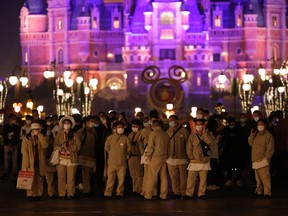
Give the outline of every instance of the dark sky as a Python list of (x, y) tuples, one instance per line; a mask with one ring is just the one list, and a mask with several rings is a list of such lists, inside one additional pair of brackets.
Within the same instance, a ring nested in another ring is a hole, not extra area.
[(1, 0), (0, 15), (0, 27), (1, 31), (0, 36), (0, 76), (2, 77), (9, 76), (16, 65), (21, 65), (21, 52), (19, 34), (19, 28), (20, 22), (19, 17), (21, 8), (23, 5), (25, 0)]

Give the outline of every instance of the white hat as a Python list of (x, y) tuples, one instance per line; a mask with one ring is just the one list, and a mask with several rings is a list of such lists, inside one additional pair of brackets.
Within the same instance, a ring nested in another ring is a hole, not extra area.
[(59, 125), (62, 129), (63, 127), (63, 123), (65, 120), (69, 120), (70, 121), (72, 125), (71, 124), (71, 128), (74, 128), (75, 124), (75, 121), (73, 117), (71, 116), (65, 116), (61, 118), (59, 122)]
[(37, 130), (42, 129), (41, 125), (38, 123), (32, 123), (31, 126), (31, 130)]

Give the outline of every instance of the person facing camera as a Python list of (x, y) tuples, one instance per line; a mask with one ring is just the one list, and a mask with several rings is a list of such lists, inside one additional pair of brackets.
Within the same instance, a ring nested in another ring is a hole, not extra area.
[(31, 132), (24, 136), (22, 142), (22, 147), (21, 151), (22, 155), (22, 170), (34, 171), (33, 183), (31, 190), (27, 190), (27, 197), (29, 201), (33, 201), (40, 200), (43, 194), (44, 176), (45, 178), (46, 172), (45, 154), (45, 150), (48, 146), (48, 143), (45, 138), (41, 133), (41, 127), (39, 123), (31, 123)]
[(251, 133), (248, 139), (248, 143), (252, 148), (252, 167), (255, 171), (255, 175), (257, 186), (256, 185), (255, 196), (258, 197), (263, 196), (266, 198), (271, 198), (271, 188), (270, 165), (270, 161), (272, 156), (274, 152), (274, 138), (272, 134), (267, 130), (268, 123), (266, 119), (259, 119), (257, 122), (257, 131), (254, 129), (251, 130)]
[(124, 197), (124, 182), (126, 171), (127, 164), (127, 160), (131, 152), (131, 147), (130, 142), (128, 138), (124, 133), (124, 123), (120, 121), (116, 121), (113, 126), (115, 129), (115, 133), (112, 133), (107, 139), (105, 143), (105, 150), (108, 154), (108, 158), (107, 181), (106, 188), (104, 194), (104, 199), (111, 199), (116, 177), (117, 176), (118, 183), (116, 191), (116, 197), (120, 199)]
[[(57, 135), (54, 140), (54, 149), (58, 149), (60, 154), (59, 164), (56, 166), (58, 178), (58, 194), (60, 199), (65, 199), (66, 193), (67, 190), (67, 199), (73, 199), (75, 195), (75, 180), (76, 170), (78, 163), (78, 153), (81, 147), (81, 143), (79, 138), (72, 130), (75, 125), (74, 117), (67, 116), (60, 119), (59, 125), (62, 130)], [(67, 184), (67, 189), (66, 187)]]

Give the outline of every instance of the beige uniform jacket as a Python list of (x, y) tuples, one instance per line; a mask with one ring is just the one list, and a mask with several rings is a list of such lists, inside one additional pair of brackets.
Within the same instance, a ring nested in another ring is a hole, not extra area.
[(170, 139), (166, 132), (160, 127), (157, 127), (150, 133), (148, 141), (148, 145), (145, 152), (148, 159), (153, 160), (162, 160), (166, 161), (168, 157), (168, 149), (170, 141)]
[(131, 145), (129, 140), (127, 136), (123, 134), (120, 135), (116, 133), (114, 133), (109, 136), (108, 137), (105, 143), (105, 149), (108, 154), (108, 165), (117, 166), (127, 166), (126, 160), (129, 158), (129, 155), (131, 151)]
[[(27, 170), (34, 171), (34, 160), (35, 162), (34, 153), (34, 149), (35, 143), (32, 137), (28, 137), (24, 136), (22, 142), (22, 146), (21, 150), (22, 156), (22, 170)], [(48, 146), (48, 143), (44, 136), (42, 134), (38, 134), (38, 143), (39, 163), (39, 171), (41, 176), (45, 176), (46, 174), (46, 167), (45, 154), (45, 150)]]
[(252, 162), (257, 162), (263, 160), (265, 157), (269, 162), (274, 152), (274, 138), (272, 134), (266, 129), (262, 132), (258, 132), (256, 136), (250, 135), (248, 139), (248, 142), (251, 147), (252, 145)]
[(136, 133), (132, 132), (128, 135), (129, 140), (131, 144), (131, 155), (134, 156), (141, 156), (141, 151), (143, 154), (144, 149), (144, 145), (143, 140), (141, 136), (141, 134), (142, 130), (141, 130), (135, 134)]
[[(81, 147), (81, 142), (79, 138), (75, 133), (71, 141), (70, 142), (68, 149), (70, 153), (70, 157), (71, 163), (78, 163), (78, 153)], [(64, 144), (64, 131), (62, 131), (58, 133), (54, 140), (54, 148), (58, 148), (60, 151)]]
[[(195, 160), (196, 163), (206, 163), (210, 161), (210, 156), (204, 156), (203, 153), (199, 138), (197, 137), (197, 133), (199, 132), (195, 132), (191, 134), (190, 135), (187, 144), (186, 151), (189, 159), (191, 160)], [(213, 140), (208, 132), (204, 130), (202, 135), (198, 134), (201, 139), (209, 145), (211, 145)]]
[[(174, 130), (173, 129), (171, 126), (166, 132), (169, 135), (170, 139), (168, 154), (169, 157), (175, 159), (187, 159), (186, 149), (186, 145), (189, 137), (189, 133), (187, 129), (187, 128), (180, 126)], [(173, 135), (175, 131), (177, 131), (175, 135), (173, 137)], [(179, 127), (183, 127), (179, 130), (178, 129)]]

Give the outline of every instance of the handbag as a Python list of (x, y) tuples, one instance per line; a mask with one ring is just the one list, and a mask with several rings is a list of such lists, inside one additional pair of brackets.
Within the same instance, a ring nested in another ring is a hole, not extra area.
[(198, 134), (196, 134), (198, 138), (200, 141), (200, 145), (202, 149), (204, 157), (205, 156), (210, 156), (212, 152), (210, 146), (200, 138)]
[(59, 164), (60, 157), (59, 153), (60, 154), (58, 149), (55, 149), (52, 153), (50, 158), (49, 160), (49, 164), (53, 166), (55, 166)]
[(19, 189), (27, 190), (31, 190), (32, 188), (34, 173), (33, 171), (20, 170), (18, 174), (17, 183), (16, 188)]

